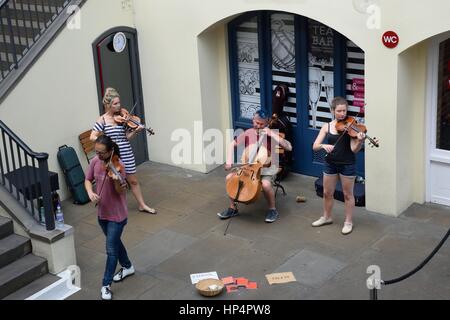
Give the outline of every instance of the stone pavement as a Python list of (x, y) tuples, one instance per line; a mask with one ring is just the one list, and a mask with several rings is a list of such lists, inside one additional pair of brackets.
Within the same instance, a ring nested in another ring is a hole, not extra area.
[[(220, 221), (216, 214), (227, 206), (224, 181), (225, 171), (219, 168), (208, 174), (204, 174), (156, 163), (148, 162), (138, 167), (138, 175), (146, 202), (159, 210), (157, 216), (138, 212), (136, 200), (128, 193), (129, 221), (124, 230), (123, 240), (137, 273), (118, 284), (112, 284), (114, 299), (175, 299), (180, 300), (213, 299), (238, 300), (249, 299), (264, 300), (349, 299), (369, 299), (369, 291), (366, 286), (368, 265), (379, 265), (383, 281), (395, 278), (413, 269), (428, 256), (450, 227), (450, 208), (431, 204), (422, 205), (414, 204), (397, 219), (368, 211), (363, 208), (355, 208), (353, 233), (344, 237), (341, 233), (343, 222), (343, 203), (335, 202), (333, 224), (315, 229), (310, 224), (322, 214), (322, 198), (316, 197), (313, 178), (291, 173), (283, 182), (288, 195), (278, 194), (276, 205), (281, 217), (271, 225), (264, 222), (266, 203), (262, 195), (253, 205), (240, 205), (240, 215), (234, 218), (225, 237), (224, 233), (228, 220)], [(63, 203), (66, 223), (74, 226), (77, 262), (81, 269), (82, 290), (69, 299), (100, 299), (100, 287), (105, 264), (105, 239), (96, 220), (96, 210), (92, 204), (75, 205), (69, 200)], [(426, 266), (413, 276), (399, 283), (383, 287), (378, 295), (379, 299), (450, 299), (450, 239)], [(258, 289), (226, 293), (210, 299), (200, 296), (190, 281), (190, 274), (215, 271), (221, 276), (242, 276), (258, 283)], [(270, 286), (265, 277), (267, 273), (292, 271), (298, 282)], [(296, 203), (296, 195), (304, 195), (308, 200), (304, 203)]]

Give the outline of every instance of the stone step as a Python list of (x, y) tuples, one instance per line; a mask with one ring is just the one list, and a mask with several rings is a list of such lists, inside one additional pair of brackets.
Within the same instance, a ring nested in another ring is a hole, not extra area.
[(5, 218), (0, 216), (0, 239), (2, 239), (11, 235), (12, 233), (13, 235), (13, 224), (12, 220)]
[(0, 299), (2, 299), (27, 285), (47, 273), (48, 271), (47, 261), (45, 259), (29, 254), (0, 269)]
[(4, 298), (3, 300), (24, 300), (40, 291), (54, 283), (60, 280), (60, 277), (51, 274), (47, 274), (34, 281), (13, 293)]
[(19, 235), (11, 234), (11, 235), (0, 240), (0, 268), (1, 268), (26, 255), (31, 253), (31, 242), (29, 239)]

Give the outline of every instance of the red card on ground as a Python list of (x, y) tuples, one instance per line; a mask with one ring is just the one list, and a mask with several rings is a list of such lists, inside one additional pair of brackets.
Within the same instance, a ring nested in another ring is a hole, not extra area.
[(231, 276), (223, 278), (222, 279), (222, 283), (223, 281), (224, 285), (230, 284), (234, 284), (235, 283), (235, 279)]
[(257, 289), (257, 283), (255, 282), (249, 282), (246, 287), (246, 289)]
[(249, 281), (248, 279), (244, 278), (236, 278), (236, 284), (239, 286), (247, 286), (247, 285)]
[(228, 293), (230, 292), (234, 292), (239, 290), (238, 289), (237, 285), (226, 285), (226, 289)]

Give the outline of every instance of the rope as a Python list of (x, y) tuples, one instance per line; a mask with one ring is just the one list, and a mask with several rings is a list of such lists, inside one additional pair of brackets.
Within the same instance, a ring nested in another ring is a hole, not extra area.
[(417, 272), (425, 266), (432, 258), (438, 251), (442, 246), (450, 235), (450, 228), (445, 235), (439, 243), (427, 258), (419, 265), (416, 268), (400, 277), (391, 280), (385, 281), (381, 281), (382, 284), (387, 285), (399, 282), (411, 276)]

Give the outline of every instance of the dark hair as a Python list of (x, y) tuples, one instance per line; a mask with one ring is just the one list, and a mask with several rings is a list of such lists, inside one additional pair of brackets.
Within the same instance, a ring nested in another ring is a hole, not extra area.
[(342, 97), (338, 96), (332, 100), (331, 109), (333, 111), (335, 110), (338, 105), (345, 105), (348, 109), (348, 103), (346, 99)]
[(101, 144), (105, 145), (106, 149), (106, 151), (110, 151), (113, 150), (115, 155), (118, 155), (120, 158), (120, 150), (118, 146), (110, 137), (105, 135), (101, 135), (96, 139), (95, 143)]
[(267, 113), (263, 110), (261, 109), (255, 112), (255, 116), (257, 116), (265, 120), (269, 119), (268, 118), (268, 117)]

